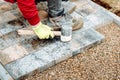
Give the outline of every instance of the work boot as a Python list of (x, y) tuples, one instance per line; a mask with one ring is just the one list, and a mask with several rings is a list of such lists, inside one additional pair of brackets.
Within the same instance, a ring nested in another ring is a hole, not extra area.
[[(69, 18), (71, 21), (72, 29), (73, 31), (78, 30), (82, 28), (84, 23), (81, 17), (79, 18), (72, 17), (71, 15), (66, 13), (67, 14), (63, 14), (60, 16), (52, 18), (50, 16), (48, 19), (47, 25), (51, 27), (55, 30), (60, 30), (61, 28), (59, 24), (60, 24), (60, 21), (61, 23), (64, 17), (65, 19), (66, 15), (69, 16), (67, 15), (71, 16)], [(65, 22), (64, 21), (64, 23), (65, 23)]]
[(80, 29), (83, 25), (83, 21), (82, 18), (76, 18), (71, 16), (70, 13), (72, 13), (71, 10), (72, 12), (75, 8), (74, 6), (72, 10), (71, 8), (70, 11), (66, 11), (63, 7), (62, 2), (62, 0), (47, 0), (48, 2), (48, 10), (49, 8), (48, 12), (49, 18), (47, 24), (49, 26), (56, 30), (57, 28), (59, 31), (60, 27), (60, 26), (57, 25), (61, 23), (60, 22), (64, 19), (62, 18), (66, 17), (66, 13), (68, 17), (69, 14), (70, 18), (69, 18), (72, 22), (71, 21), (72, 24), (72, 29), (73, 31), (76, 30)]

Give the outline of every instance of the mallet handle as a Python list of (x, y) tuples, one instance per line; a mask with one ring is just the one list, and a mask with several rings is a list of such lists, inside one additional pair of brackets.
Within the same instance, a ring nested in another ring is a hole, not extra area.
[[(35, 35), (35, 34), (32, 30), (26, 29), (20, 29), (17, 31), (19, 35)], [(56, 35), (54, 36), (61, 36), (61, 32), (59, 31), (54, 31), (52, 32)]]

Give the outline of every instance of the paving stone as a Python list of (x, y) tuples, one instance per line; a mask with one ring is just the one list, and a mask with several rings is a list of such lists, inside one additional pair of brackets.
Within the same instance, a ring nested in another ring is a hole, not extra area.
[(76, 39), (72, 39), (70, 43), (71, 47), (72, 53), (73, 56), (81, 52), (82, 52), (83, 49), (79, 47), (84, 47), (84, 45), (81, 41)]
[(107, 10), (101, 6), (100, 6), (97, 4), (91, 1), (90, 4), (95, 7), (100, 8), (98, 9), (102, 11), (111, 17), (112, 19), (113, 17), (113, 21), (119, 25), (120, 25), (120, 17), (111, 12)]
[(43, 66), (39, 67), (39, 71), (41, 72), (50, 67), (54, 65), (55, 65), (55, 59), (50, 56), (49, 53), (48, 53), (43, 50), (39, 50), (41, 51), (38, 51), (31, 55), (34, 55), (36, 59), (36, 60), (40, 60), (45, 63), (46, 63), (45, 66)]
[(8, 11), (6, 12), (5, 12), (1, 14), (0, 15), (0, 22), (1, 20), (0, 24), (1, 24), (14, 20), (18, 18), (12, 13), (10, 12), (12, 11)]
[(0, 29), (3, 29), (5, 26), (5, 24), (1, 24), (0, 27)]
[(80, 30), (84, 30), (90, 28), (94, 28), (95, 26), (91, 21), (85, 18), (83, 18), (83, 20), (84, 24), (82, 29)]
[(77, 9), (76, 12), (84, 17), (85, 17), (95, 12), (97, 10), (93, 9), (95, 8), (88, 4), (86, 5), (85, 5)]
[(1, 38), (2, 34), (0, 31), (0, 36)]
[(55, 64), (56, 64), (62, 61), (67, 59), (68, 58), (72, 57), (72, 52), (71, 52), (69, 43), (64, 43), (57, 41), (59, 42), (56, 42), (50, 45), (47, 45), (49, 46), (43, 49), (43, 50), (47, 52), (50, 56), (52, 56), (53, 59), (55, 59)]
[(34, 55), (29, 55), (19, 60), (15, 61), (10, 64), (8, 64), (5, 66), (7, 70), (11, 75), (14, 79), (17, 79), (23, 76), (28, 74), (29, 73), (30, 73), (35, 70), (36, 70), (40, 67), (43, 67), (47, 64), (41, 60), (37, 59), (36, 58)]
[(9, 33), (17, 30), (23, 27), (21, 26), (15, 26), (7, 24), (2, 25), (4, 26), (1, 30), (0, 28), (0, 32), (4, 35), (8, 34)]
[(0, 17), (0, 22), (3, 22), (1, 15)]
[(77, 44), (75, 45), (77, 46), (71, 46), (71, 47), (73, 54), (74, 55), (75, 55), (83, 51), (83, 50), (88, 48), (91, 47), (91, 46), (101, 42), (104, 38), (105, 37), (93, 29), (91, 28), (87, 29), (86, 30), (73, 32), (73, 40), (71, 41), (71, 45)]
[(32, 39), (25, 41), (20, 42), (21, 45), (25, 48), (28, 53), (32, 53), (39, 49), (40, 45), (40, 41), (37, 41), (37, 40), (33, 38), (34, 39)]
[(4, 13), (6, 11), (12, 10), (13, 9), (11, 5), (8, 3), (3, 2), (1, 3), (0, 4), (0, 13)]
[(4, 47), (5, 49), (7, 45), (8, 47), (8, 44), (6, 40), (0, 37), (0, 50), (4, 49)]
[(24, 47), (23, 48), (20, 44), (16, 44), (14, 45), (9, 47), (1, 51), (0, 58), (0, 60), (2, 63), (4, 65), (10, 62), (23, 57), (28, 54), (29, 54)]
[[(11, 46), (17, 44), (17, 43), (20, 43), (29, 53), (32, 52), (32, 50), (38, 50), (40, 46), (42, 47), (41, 44), (39, 43), (41, 40), (40, 41), (38, 39), (37, 40), (35, 40), (37, 37), (36, 35), (33, 35), (33, 36), (19, 36), (16, 31), (9, 33), (7, 35), (3, 35), (0, 37), (0, 50), (4, 49)], [(32, 48), (30, 48), (30, 45)], [(44, 41), (41, 41), (44, 42)], [(46, 44), (43, 44), (46, 45)], [(46, 43), (48, 43), (46, 42)], [(38, 41), (38, 42), (37, 41)], [(30, 50), (31, 49), (31, 50)]]
[[(69, 1), (67, 2), (63, 2), (62, 4), (65, 10), (65, 12), (70, 11), (72, 11), (70, 10), (76, 7), (76, 5)], [(72, 5), (69, 5), (70, 4)], [(74, 11), (74, 10), (73, 9), (73, 11)]]
[(88, 16), (86, 18), (92, 22), (95, 26), (95, 28), (96, 28), (109, 24), (113, 22), (113, 18), (112, 18), (107, 14), (104, 12), (100, 10), (98, 11), (95, 12), (95, 13)]
[(8, 44), (3, 47), (6, 48), (13, 45), (24, 41), (28, 41), (32, 39), (35, 39), (33, 38), (37, 36), (23, 36), (17, 35), (19, 34), (15, 31), (8, 34), (1, 37), (3, 38), (0, 39), (6, 40), (7, 43)]
[(89, 3), (93, 8), (94, 6), (94, 9), (98, 10), (102, 10), (103, 7), (90, 0)]
[(6, 35), (5, 35), (1, 38), (5, 39), (8, 44), (9, 45), (5, 47), (11, 46), (17, 43), (18, 41), (19, 43), (19, 40), (20, 36), (16, 33), (18, 32), (14, 32), (10, 33)]
[[(80, 8), (81, 7), (88, 4), (88, 1), (87, 0), (77, 0), (77, 1), (75, 1), (73, 0), (73, 2), (71, 2), (77, 6), (76, 9)], [(71, 0), (72, 1), (72, 0)]]
[(44, 48), (44, 47), (54, 43), (53, 40), (41, 40), (35, 36), (36, 37), (33, 37), (30, 39), (24, 41), (24, 40), (21, 42), (19, 43), (30, 53), (32, 53), (38, 50), (40, 50)]
[(120, 17), (110, 12), (107, 13), (115, 20), (112, 20), (120, 26)]
[(13, 80), (13, 79), (5, 69), (1, 64), (0, 62), (0, 80)]

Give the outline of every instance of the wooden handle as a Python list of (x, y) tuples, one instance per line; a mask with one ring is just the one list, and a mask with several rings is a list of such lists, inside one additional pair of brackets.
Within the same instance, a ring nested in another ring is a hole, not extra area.
[[(32, 30), (24, 29), (20, 29), (17, 31), (19, 35), (35, 35), (35, 34)], [(59, 31), (53, 31), (54, 35), (57, 36), (61, 36), (61, 32)]]

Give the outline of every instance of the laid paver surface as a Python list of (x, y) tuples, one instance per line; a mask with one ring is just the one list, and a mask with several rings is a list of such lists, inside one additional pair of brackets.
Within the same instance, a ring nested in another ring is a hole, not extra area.
[[(93, 30), (95, 29), (86, 29), (85, 31), (79, 32), (81, 31), (73, 33), (73, 37), (74, 36), (72, 41), (67, 43), (63, 43), (58, 40), (56, 40), (54, 39), (51, 43), (47, 43), (50, 45), (45, 46), (41, 49), (40, 49), (37, 51), (28, 55), (21, 59), (18, 59), (18, 60), (5, 65), (5, 67), (7, 70), (13, 77), (15, 79), (30, 73), (35, 70), (42, 71), (56, 64), (73, 56), (80, 52), (81, 52), (85, 49), (92, 46), (94, 44), (100, 43), (104, 38), (103, 36), (95, 31)], [(95, 36), (93, 35), (96, 34)]]
[(96, 31), (98, 31), (104, 35), (105, 35), (106, 38), (105, 39), (100, 45), (97, 45), (97, 46), (84, 51), (84, 52), (73, 57), (49, 69), (41, 73), (37, 72), (36, 72), (32, 75), (23, 79), (32, 80), (119, 80), (120, 78), (120, 27), (114, 23), (111, 24), (103, 26)]
[[(47, 69), (48, 68), (55, 65), (56, 64), (73, 56), (83, 51), (100, 43), (105, 37), (97, 31), (95, 29), (97, 28), (113, 22), (113, 18), (104, 11), (99, 8), (96, 8), (94, 5), (90, 4), (89, 0), (78, 0), (78, 1), (66, 3), (68, 2), (63, 3), (63, 5), (67, 6), (71, 7), (69, 4), (77, 5), (77, 7), (75, 11), (70, 15), (74, 17), (75, 18), (82, 18), (84, 22), (83, 28), (79, 30), (73, 32), (73, 38), (71, 42), (64, 43), (60, 41), (60, 38), (51, 39), (47, 40), (41, 40), (37, 38), (38, 37), (34, 35), (32, 36), (22, 36), (18, 35), (17, 30), (25, 27), (29, 25), (28, 24), (22, 16), (17, 7), (15, 6), (17, 5), (9, 5), (9, 4), (4, 2), (0, 3), (0, 10), (2, 5), (7, 4), (7, 6), (12, 6), (12, 9), (4, 10), (0, 12), (0, 57), (0, 61), (5, 68), (14, 79), (22, 78), (24, 76), (31, 74), (33, 74), (35, 70), (40, 72)], [(1, 20), (6, 17), (5, 16), (3, 16), (7, 14), (8, 18), (7, 16), (6, 20)], [(70, 8), (66, 7), (65, 10), (69, 9)], [(38, 6), (39, 10), (40, 10), (39, 4)], [(11, 16), (12, 14), (12, 18), (10, 18)]]

